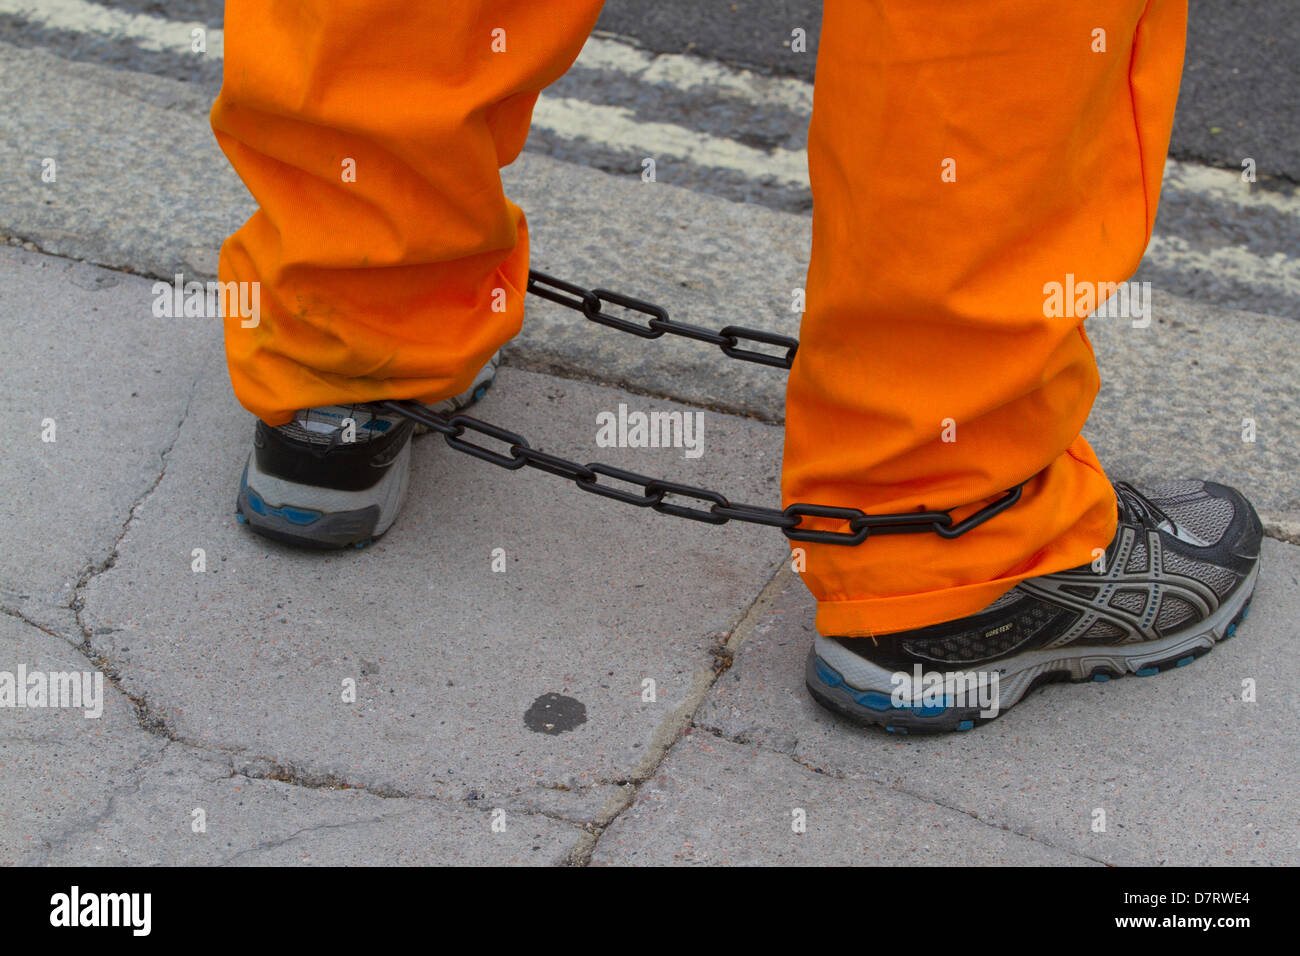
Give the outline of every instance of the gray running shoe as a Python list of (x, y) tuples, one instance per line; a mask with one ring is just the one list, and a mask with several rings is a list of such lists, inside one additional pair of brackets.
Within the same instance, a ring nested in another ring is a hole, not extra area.
[(1051, 681), (1104, 681), (1127, 674), (1147, 676), (1187, 664), (1233, 634), (1247, 614), (1258, 572), (1262, 527), (1254, 508), (1238, 491), (1208, 481), (1168, 481), (1139, 490), (1124, 482), (1115, 484), (1119, 513), (1118, 531), (1103, 557), (1094, 564), (1026, 580), (974, 616), (877, 638), (817, 637), (807, 660), (806, 683), (817, 702), (855, 721), (903, 733), (967, 730), (1010, 709), (1035, 687)]
[[(418, 433), (414, 422), (370, 403), (303, 409), (286, 425), (273, 427), (257, 422), (253, 448), (241, 478), (237, 498), (237, 519), (262, 536), (300, 547), (324, 549), (366, 545), (389, 529), (403, 504), (409, 480), (411, 435)], [(499, 353), (481, 370), (467, 391), (430, 407), (445, 414), (464, 408), (481, 399), (493, 381), (499, 361)]]

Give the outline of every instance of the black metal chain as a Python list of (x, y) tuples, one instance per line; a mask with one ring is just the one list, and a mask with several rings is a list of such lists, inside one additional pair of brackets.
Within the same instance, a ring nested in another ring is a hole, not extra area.
[[(580, 312), (591, 321), (648, 339), (657, 338), (669, 333), (719, 346), (726, 355), (737, 359), (790, 370), (799, 344), (796, 338), (738, 326), (727, 326), (716, 332), (696, 326), (671, 320), (663, 307), (625, 295), (602, 289), (587, 289), (534, 270), (530, 273), (526, 291)], [(602, 312), (602, 304), (607, 302), (650, 316), (645, 325)], [(767, 353), (739, 348), (742, 340), (778, 346), (785, 350), (784, 354)]]
[[(404, 416), (442, 435), (450, 447), (511, 471), (528, 466), (572, 481), (582, 490), (656, 512), (717, 525), (733, 520), (779, 528), (790, 540), (840, 545), (859, 545), (871, 535), (932, 532), (948, 539), (959, 537), (1015, 504), (1021, 497), (1024, 483), (1011, 488), (996, 500), (956, 524), (949, 512), (931, 511), (870, 515), (856, 508), (797, 503), (782, 509), (736, 503), (713, 490), (646, 476), (601, 463), (582, 464), (532, 448), (523, 436), (464, 414), (443, 415), (416, 401), (383, 401), (378, 406)], [(780, 368), (790, 369), (799, 344), (793, 337), (730, 325), (716, 332), (671, 320), (663, 307), (604, 289), (587, 289), (534, 270), (529, 275), (527, 291), (580, 312), (591, 321), (649, 339), (670, 333), (719, 346), (728, 357)], [(606, 302), (650, 316), (645, 326), (601, 311)], [(849, 530), (836, 531), (802, 527), (805, 517), (847, 521)], [(475, 432), (505, 444), (504, 453), (464, 439), (465, 432)], [(742, 341), (782, 347), (784, 355), (741, 348)], [(708, 504), (707, 508), (666, 501), (668, 495)], [(599, 480), (603, 478), (623, 483), (638, 491)]]

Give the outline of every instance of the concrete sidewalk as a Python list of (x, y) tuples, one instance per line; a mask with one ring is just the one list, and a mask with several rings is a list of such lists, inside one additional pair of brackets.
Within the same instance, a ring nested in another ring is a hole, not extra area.
[[(1205, 474), (1237, 482), (1259, 502), (1271, 530), (1254, 611), (1238, 636), (1193, 665), (1152, 679), (1048, 688), (987, 727), (945, 739), (901, 738), (849, 726), (812, 705), (802, 686), (812, 603), (786, 566), (782, 536), (756, 527), (710, 527), (627, 508), (530, 469), (508, 474), (421, 437), (405, 518), (370, 550), (308, 555), (266, 543), (233, 522), (233, 497), (253, 425), (231, 396), (215, 322), (152, 317), (152, 280), (72, 259), (163, 277), (210, 275), (217, 243), (250, 209), (183, 84), (72, 64), (60, 84), (27, 86), (44, 53), (4, 51), (0, 79), (16, 92), (0, 133), (0, 164), (37, 174), (0, 184), (0, 230), (33, 248), (0, 248), (0, 438), (6, 451), (0, 471), (0, 671), (84, 671), (105, 676), (102, 716), (64, 709), (0, 709), (0, 863), (1023, 863), (1300, 863), (1295, 642), (1300, 635), (1300, 479), (1294, 411), (1300, 404), (1300, 328), (1292, 321), (1214, 309), (1159, 294), (1150, 329), (1102, 319), (1091, 331), (1107, 381), (1088, 432), (1115, 475)], [(480, 414), (557, 454), (598, 459), (775, 505), (781, 452), (781, 373), (732, 363), (698, 342), (640, 342), (531, 299), (528, 320)], [(655, 299), (684, 321), (794, 330), (788, 304), (806, 263), (808, 220), (525, 156), (508, 171), (511, 192), (529, 210), (538, 267)], [(618, 407), (704, 410), (706, 453), (594, 448), (595, 415)], [(63, 156), (58, 187), (39, 183), (39, 156)], [(1242, 419), (1256, 420), (1256, 442), (1242, 442)]]
[[(13, 863), (769, 862), (774, 863), (1277, 863), (1297, 861), (1295, 738), (1300, 712), (1289, 688), (1300, 603), (1300, 547), (1269, 539), (1255, 612), (1242, 634), (1194, 666), (1148, 681), (1050, 688), (985, 729), (948, 739), (901, 739), (852, 727), (817, 709), (802, 691), (802, 660), (811, 637), (812, 602), (785, 566), (783, 539), (762, 529), (677, 522), (586, 495), (541, 472), (505, 472), (454, 454), (433, 437), (416, 441), (416, 478), (403, 522), (370, 550), (308, 555), (266, 543), (233, 522), (233, 493), (252, 424), (230, 395), (215, 322), (153, 319), (151, 281), (35, 253), (0, 249), (0, 315), (4, 336), (4, 523), (0, 671), (96, 670), (108, 676), (102, 717), (53, 709), (0, 711), (0, 761), (9, 782), (0, 812), (0, 862)], [(594, 449), (595, 413), (617, 407), (686, 408), (621, 390), (507, 368), (480, 413), (532, 437), (545, 449), (732, 490), (746, 501), (776, 500), (780, 428), (716, 411), (705, 411), (706, 455), (687, 460), (679, 449)], [(1243, 679), (1257, 682), (1258, 702), (1241, 701)], [(491, 571), (494, 548), (504, 548), (507, 571)], [(45, 419), (56, 422), (56, 441), (40, 440)], [(1109, 819), (1105, 833), (1091, 831), (1097, 808)], [(807, 815), (807, 833), (790, 828), (797, 811)]]

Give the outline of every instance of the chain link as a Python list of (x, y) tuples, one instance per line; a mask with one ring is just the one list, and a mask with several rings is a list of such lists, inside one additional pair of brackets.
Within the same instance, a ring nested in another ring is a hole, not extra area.
[[(1015, 504), (1021, 497), (1024, 483), (1007, 490), (1002, 496), (955, 524), (950, 512), (934, 511), (871, 515), (856, 508), (797, 503), (782, 509), (735, 503), (717, 491), (638, 474), (603, 463), (582, 464), (532, 448), (523, 436), (464, 414), (445, 416), (420, 403), (408, 401), (382, 401), (380, 407), (413, 420), (442, 435), (450, 447), (511, 471), (529, 467), (573, 481), (580, 490), (664, 514), (717, 525), (735, 521), (779, 528), (789, 540), (849, 546), (861, 544), (874, 534), (935, 533), (946, 539), (957, 538)], [(530, 270), (527, 291), (579, 312), (593, 322), (648, 339), (673, 334), (718, 346), (730, 358), (790, 370), (799, 344), (796, 338), (732, 325), (717, 331), (671, 320), (663, 307), (609, 290), (584, 288), (534, 270)], [(649, 317), (644, 324), (602, 311), (606, 303)], [(804, 527), (805, 517), (847, 523), (847, 530)], [(463, 438), (469, 431), (503, 443), (506, 450), (495, 450)], [(743, 341), (783, 348), (783, 354), (740, 347)], [(694, 506), (664, 499), (671, 497), (696, 501)], [(609, 479), (640, 490), (634, 491), (602, 479)]]
[[(532, 269), (529, 274), (527, 291), (579, 312), (593, 322), (648, 339), (658, 338), (667, 333), (708, 343), (719, 347), (727, 356), (741, 360), (790, 370), (798, 347), (797, 338), (739, 326), (728, 326), (716, 332), (697, 326), (672, 320), (664, 307), (629, 296), (603, 289), (587, 289)], [(606, 313), (602, 308), (607, 303), (650, 317), (644, 324), (622, 317)], [(738, 347), (745, 341), (775, 346), (785, 350), (779, 354)]]

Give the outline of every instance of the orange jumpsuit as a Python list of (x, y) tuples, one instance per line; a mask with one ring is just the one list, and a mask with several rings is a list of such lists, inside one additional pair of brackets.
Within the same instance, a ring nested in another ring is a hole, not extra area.
[[(856, 548), (806, 543), (804, 579), (818, 600), (817, 628), (824, 634), (881, 634), (973, 614), (1021, 579), (1086, 563), (1115, 533), (1115, 499), (1099, 462), (1080, 434), (1100, 381), (1081, 317), (1050, 315), (1044, 305), (1048, 283), (1123, 281), (1135, 271), (1151, 234), (1182, 66), (1187, 0), (825, 0), (809, 148), (814, 203), (813, 242), (799, 352), (788, 383), (783, 499), (883, 512), (952, 508), (957, 521), (1027, 479), (1022, 501), (958, 540), (928, 534), (876, 536)], [(211, 114), (217, 140), (261, 207), (222, 247), (220, 279), (261, 282), (260, 323), (226, 322), (227, 365), (240, 403), (271, 425), (286, 422), (296, 408), (388, 398), (437, 399), (461, 391), (494, 351), (520, 329), (529, 262), (525, 214), (504, 195), (498, 169), (514, 160), (524, 144), (536, 95), (572, 64), (600, 12), (601, 0), (491, 0), (421, 3), (404, 0), (226, 0), (224, 86)]]

